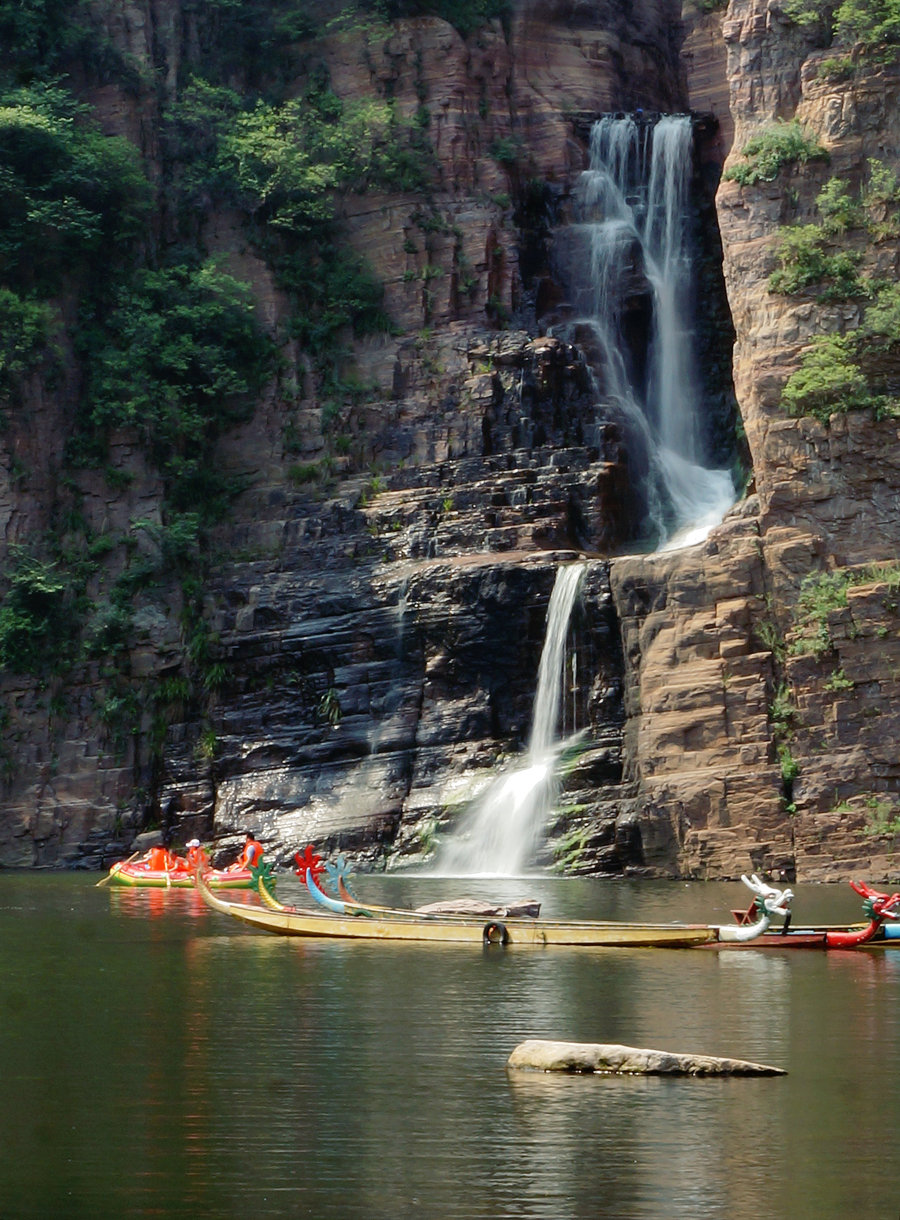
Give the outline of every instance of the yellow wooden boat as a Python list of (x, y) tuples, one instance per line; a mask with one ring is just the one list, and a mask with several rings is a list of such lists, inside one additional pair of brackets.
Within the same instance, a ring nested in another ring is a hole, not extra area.
[[(499, 944), (504, 946), (542, 948), (552, 946), (637, 947), (678, 948), (700, 946), (728, 938), (736, 929), (696, 924), (657, 924), (633, 922), (512, 918), (501, 920), (472, 919), (463, 916), (425, 915), (410, 911), (355, 907), (341, 914), (285, 907), (268, 894), (266, 907), (232, 902), (213, 892), (198, 872), (197, 889), (209, 907), (258, 930), (286, 936), (339, 939), (376, 940), (400, 940), (418, 942)], [(260, 894), (267, 894), (264, 883), (260, 887)], [(743, 939), (748, 930), (741, 929)]]

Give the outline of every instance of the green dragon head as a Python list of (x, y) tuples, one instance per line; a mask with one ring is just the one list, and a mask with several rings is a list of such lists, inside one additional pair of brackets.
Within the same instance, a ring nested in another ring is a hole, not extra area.
[(270, 894), (274, 894), (276, 887), (276, 878), (271, 866), (267, 860), (261, 859), (258, 865), (250, 865), (250, 870), (253, 883), (258, 891), (262, 885), (268, 890)]

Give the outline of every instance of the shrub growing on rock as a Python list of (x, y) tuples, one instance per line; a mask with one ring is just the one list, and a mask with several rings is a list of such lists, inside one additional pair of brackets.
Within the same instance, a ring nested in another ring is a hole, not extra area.
[(790, 164), (805, 164), (812, 160), (828, 160), (827, 150), (805, 131), (798, 120), (777, 120), (765, 127), (750, 139), (740, 152), (745, 161), (730, 167), (723, 176), (742, 185), (752, 185), (760, 182), (773, 181), (784, 166)]

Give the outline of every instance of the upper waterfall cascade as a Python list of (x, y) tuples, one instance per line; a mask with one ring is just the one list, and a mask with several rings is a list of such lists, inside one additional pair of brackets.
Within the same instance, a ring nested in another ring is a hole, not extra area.
[[(575, 328), (590, 335), (594, 368), (602, 398), (618, 410), (641, 457), (634, 467), (645, 465), (646, 533), (664, 547), (686, 545), (702, 538), (736, 500), (731, 472), (707, 465), (700, 390), (696, 369), (691, 228), (692, 126), (690, 116), (663, 116), (653, 123), (630, 116), (606, 116), (595, 122), (591, 130), (589, 166), (581, 175), (576, 192), (577, 223), (583, 234), (577, 248), (590, 256), (588, 288), (577, 296)], [(644, 340), (635, 339), (634, 302), (638, 284), (650, 301)]]

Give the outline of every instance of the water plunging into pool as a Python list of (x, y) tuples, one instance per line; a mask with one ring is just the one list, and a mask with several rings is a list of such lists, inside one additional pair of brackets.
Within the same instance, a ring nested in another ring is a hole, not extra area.
[(564, 701), (567, 642), (571, 616), (584, 573), (584, 565), (574, 564), (559, 567), (548, 607), (545, 640), (539, 666), (529, 748), (520, 765), (498, 777), (472, 807), (457, 832), (439, 856), (436, 870), (447, 875), (519, 876), (533, 858), (556, 795), (555, 766), (558, 755), (567, 740), (566, 731), (573, 733), (578, 726), (565, 724)]

